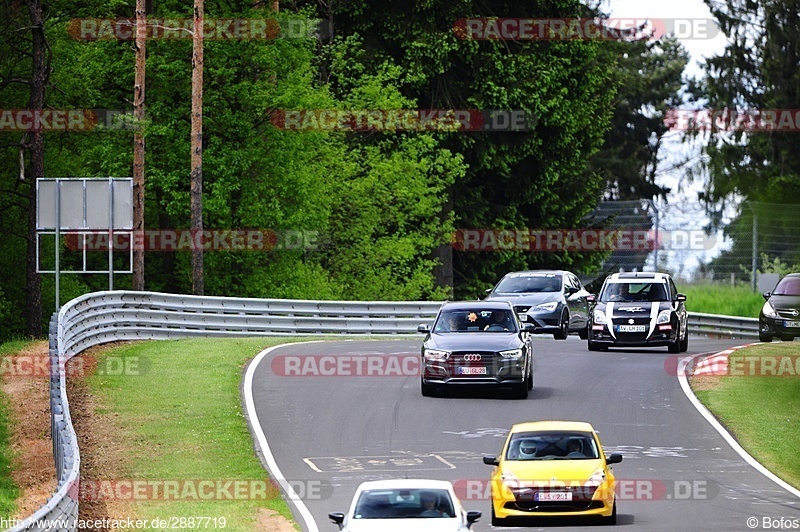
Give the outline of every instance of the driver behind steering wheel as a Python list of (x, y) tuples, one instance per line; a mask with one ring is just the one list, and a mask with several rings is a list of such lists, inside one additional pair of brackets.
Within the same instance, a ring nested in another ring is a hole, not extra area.
[(510, 330), (510, 325), (507, 312), (500, 310), (493, 310), (489, 322), (484, 328), (484, 330), (488, 330), (494, 326), (496, 330), (498, 326), (503, 328), (503, 330), (508, 331)]

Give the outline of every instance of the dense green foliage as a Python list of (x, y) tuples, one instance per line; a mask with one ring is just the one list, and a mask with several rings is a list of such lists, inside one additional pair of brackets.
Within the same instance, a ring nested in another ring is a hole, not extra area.
[[(601, 253), (467, 252), (453, 250), (451, 239), (454, 228), (577, 228), (610, 188), (631, 188), (646, 197), (665, 193), (653, 183), (651, 132), (659, 118), (639, 120), (650, 107), (659, 111), (675, 98), (684, 58), (679, 46), (585, 40), (554, 41), (482, 41), (462, 39), (452, 31), (456, 19), (481, 16), (584, 17), (596, 13), (578, 0), (484, 3), (462, 0), (439, 2), (371, 2), (364, 0), (333, 5), (333, 12), (316, 1), (282, 5), (279, 15), (243, 0), (206, 3), (206, 17), (266, 18), (317, 17), (332, 22), (335, 37), (318, 39), (208, 40), (205, 45), (204, 104), (204, 226), (209, 229), (251, 229), (313, 233), (313, 245), (291, 249), (205, 253), (205, 292), (210, 295), (339, 299), (439, 299), (445, 297), (473, 297), (511, 268), (560, 267), (594, 273), (603, 257)], [(147, 45), (146, 136), (146, 230), (189, 229), (191, 40), (151, 39)], [(135, 59), (131, 41), (76, 40), (69, 32), (71, 18), (131, 17), (133, 1), (71, 3), (53, 0), (44, 6), (51, 71), (46, 104), (48, 108), (131, 110)], [(529, 130), (508, 132), (414, 132), (294, 131), (277, 128), (270, 119), (283, 109), (477, 109), (520, 110), (535, 118)], [(25, 329), (25, 315), (10, 310), (24, 307), (26, 225), (31, 178), (19, 180), (20, 131), (0, 131), (0, 229), (8, 238), (1, 240), (0, 338)], [(45, 176), (130, 176), (132, 172), (132, 131), (98, 130), (45, 133)], [(28, 10), (17, 2), (0, 1), (6, 15), (0, 29), (0, 54), (11, 58), (0, 72), (0, 109), (26, 108), (31, 65), (22, 40)], [(145, 256), (145, 286), (149, 291), (190, 292), (190, 252), (151, 251)], [(109, 286), (105, 275), (62, 275), (60, 301)], [(150, 18), (190, 18), (191, 8), (185, 2), (154, 2)], [(44, 275), (42, 307), (46, 318), (55, 304), (53, 275)], [(79, 266), (79, 253), (65, 253), (63, 266)], [(89, 252), (91, 264), (103, 266), (104, 252)], [(117, 275), (115, 288), (129, 288), (130, 276)], [(641, 123), (635, 135), (625, 138), (626, 123)], [(116, 268), (128, 266), (125, 253), (119, 253)], [(626, 165), (632, 169), (612, 182), (615, 172)], [(633, 150), (638, 164), (626, 164)], [(43, 241), (48, 258), (54, 249)], [(618, 86), (630, 86), (618, 98)], [(625, 149), (609, 147), (621, 141)]]

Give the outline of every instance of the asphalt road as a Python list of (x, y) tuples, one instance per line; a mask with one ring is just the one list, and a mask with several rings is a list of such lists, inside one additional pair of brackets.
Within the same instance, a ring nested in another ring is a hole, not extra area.
[[(535, 343), (536, 369), (535, 387), (527, 400), (516, 400), (503, 393), (461, 393), (432, 398), (421, 397), (418, 376), (397, 376), (399, 365), (383, 367), (394, 376), (286, 376), (286, 369), (306, 355), (330, 355), (352, 359), (357, 355), (386, 355), (403, 360), (419, 354), (419, 341), (352, 341), (300, 344), (283, 347), (268, 354), (255, 370), (252, 386), (257, 418), (279, 468), (305, 502), (320, 532), (339, 530), (327, 517), (328, 511), (347, 511), (358, 483), (367, 480), (409, 477), (444, 479), (455, 483), (466, 508), (483, 512), (483, 518), (471, 528), (476, 531), (494, 530), (490, 523), (490, 503), (481, 488), (492, 470), (480, 460), (484, 454), (498, 454), (508, 428), (516, 422), (550, 419), (590, 421), (598, 431), (607, 454), (621, 452), (625, 461), (614, 466), (615, 475), (628, 487), (618, 503), (618, 525), (636, 531), (779, 530), (779, 518), (794, 519), (794, 530), (800, 525), (800, 500), (747, 464), (696, 410), (685, 396), (674, 373), (675, 356), (662, 349), (591, 352), (574, 336), (563, 342), (538, 336)], [(688, 355), (719, 351), (744, 341), (691, 338)], [(583, 529), (587, 524), (571, 521), (545, 524), (544, 528)], [(310, 530), (298, 512), (292, 508), (303, 530)], [(307, 372), (324, 369), (322, 365), (306, 367)], [(757, 527), (748, 527), (748, 518), (756, 518)], [(782, 522), (784, 531), (792, 528), (792, 521)]]

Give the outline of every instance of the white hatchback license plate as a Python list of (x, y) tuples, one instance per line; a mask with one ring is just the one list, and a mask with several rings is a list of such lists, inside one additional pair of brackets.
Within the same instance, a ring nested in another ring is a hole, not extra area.
[(572, 492), (537, 492), (535, 495), (534, 500), (543, 502), (554, 501), (572, 501)]
[(644, 325), (618, 325), (616, 329), (618, 333), (619, 332), (646, 332), (648, 328)]
[(487, 368), (483, 367), (458, 367), (458, 374), (465, 375), (487, 374)]
[(784, 321), (784, 327), (791, 328), (800, 328), (800, 321)]

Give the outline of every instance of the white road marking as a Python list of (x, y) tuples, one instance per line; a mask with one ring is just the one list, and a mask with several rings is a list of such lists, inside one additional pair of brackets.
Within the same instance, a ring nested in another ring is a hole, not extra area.
[[(253, 375), (260, 362), (273, 350), (290, 345), (295, 345), (299, 343), (290, 343), (270, 347), (258, 353), (248, 367), (244, 379), (245, 408), (260, 449), (266, 462), (270, 475), (276, 480), (286, 493), (289, 499), (295, 506), (305, 522), (309, 532), (319, 532), (319, 529), (311, 513), (297, 493), (281, 472), (272, 453), (255, 409), (253, 394)], [(304, 344), (322, 342), (320, 341), (312, 341), (310, 342), (301, 342)]]
[(787, 483), (778, 477), (753, 458), (716, 419), (697, 398), (689, 385), (686, 370), (696, 358), (704, 355), (691, 355), (680, 360), (678, 368), (678, 378), (683, 392), (697, 410), (726, 441), (736, 453), (755, 469), (787, 491), (795, 496), (800, 497), (800, 491)]

